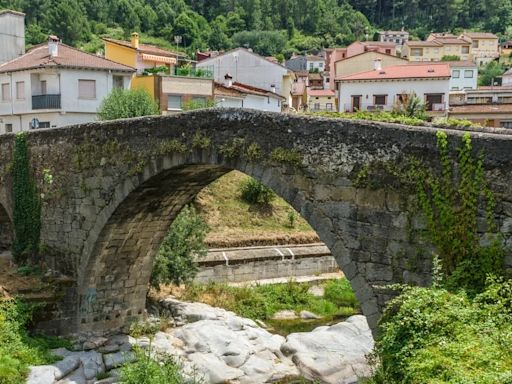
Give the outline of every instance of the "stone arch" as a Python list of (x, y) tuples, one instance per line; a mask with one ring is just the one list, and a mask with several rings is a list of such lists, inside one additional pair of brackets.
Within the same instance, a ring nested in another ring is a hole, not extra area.
[(2, 252), (10, 249), (12, 245), (14, 238), (14, 231), (12, 221), (9, 213), (6, 209), (4, 205), (0, 203), (0, 252)]
[(199, 191), (218, 178), (231, 170), (236, 170), (246, 173), (270, 187), (304, 217), (331, 251), (337, 262), (351, 283), (371, 326), (375, 326), (380, 313), (378, 301), (372, 288), (363, 275), (358, 273), (350, 251), (343, 240), (336, 235), (333, 220), (325, 210), (333, 207), (317, 205), (306, 197), (306, 189), (310, 189), (311, 180), (290, 172), (285, 168), (252, 163), (242, 160), (227, 161), (213, 150), (206, 150), (184, 155), (175, 154), (156, 159), (150, 164), (146, 165), (138, 178), (127, 178), (117, 186), (114, 201), (104, 210), (112, 214), (100, 213), (96, 227), (101, 229), (92, 231), (88, 242), (94, 245), (82, 263), (83, 269), (79, 271), (76, 330), (83, 331), (104, 331), (121, 329), (140, 316), (143, 312), (154, 257), (171, 223), (182, 208), (193, 200)]

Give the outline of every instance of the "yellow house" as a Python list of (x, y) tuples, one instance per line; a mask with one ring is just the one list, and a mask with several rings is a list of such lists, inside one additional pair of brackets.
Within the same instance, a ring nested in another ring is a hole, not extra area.
[(499, 40), (497, 36), (491, 33), (477, 32), (466, 32), (460, 36), (471, 43), (471, 50), (473, 58), (476, 64), (480, 66), (485, 65), (490, 62), (499, 57)]
[(307, 103), (309, 111), (330, 111), (335, 112), (337, 109), (337, 99), (335, 91), (328, 89), (315, 89), (307, 88), (307, 97), (308, 103)]
[(375, 61), (379, 59), (382, 68), (389, 66), (396, 65), (406, 64), (408, 60), (376, 51), (369, 51), (353, 56), (335, 62), (335, 77), (337, 78), (351, 75), (356, 73), (369, 71), (374, 69)]
[(170, 74), (179, 61), (185, 58), (185, 55), (178, 53), (167, 51), (156, 46), (140, 43), (138, 33), (132, 33), (131, 37), (131, 41), (126, 41), (107, 38), (103, 38), (105, 46), (105, 58), (135, 68), (138, 74), (142, 74), (145, 70), (157, 67), (166, 66)]
[(415, 61), (419, 62), (426, 61), (441, 61), (444, 56), (458, 56), (463, 61), (472, 59), (471, 48), (471, 44), (469, 41), (455, 37), (445, 36), (432, 39), (431, 35), (427, 41), (407, 41), (401, 55), (411, 61)]

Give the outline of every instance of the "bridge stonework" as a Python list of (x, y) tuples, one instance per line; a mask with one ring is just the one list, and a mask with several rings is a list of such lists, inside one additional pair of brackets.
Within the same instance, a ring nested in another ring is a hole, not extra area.
[[(168, 116), (88, 124), (64, 128), (35, 131), (28, 133), (31, 163), (42, 197), (42, 230), (41, 237), (46, 265), (74, 279), (64, 297), (40, 326), (48, 332), (62, 334), (80, 332), (102, 333), (120, 330), (143, 314), (153, 260), (161, 242), (174, 218), (185, 205), (191, 202), (200, 190), (230, 170), (239, 170), (265, 183), (294, 207), (310, 224), (329, 248), (353, 288), (371, 327), (375, 329), (385, 304), (393, 295), (384, 287), (391, 283), (410, 283), (424, 285), (430, 282), (431, 248), (420, 235), (425, 226), (415, 202), (415, 192), (409, 187), (389, 177), (389, 173), (371, 174), (373, 169), (399, 169), (411, 155), (433, 167), (438, 167), (435, 129), (431, 128), (297, 116), (250, 111), (213, 109)], [(509, 245), (512, 241), (512, 136), (502, 132), (471, 133), (475, 152), (484, 151), (486, 174), (497, 199), (497, 221)], [(12, 216), (11, 182), (8, 170), (13, 155), (14, 135), (0, 136), (0, 207), (5, 208), (3, 218)], [(446, 131), (452, 152), (460, 144), (462, 131)], [(44, 183), (43, 171), (53, 177), (53, 183)], [(505, 267), (512, 268), (512, 257), (509, 253)]]

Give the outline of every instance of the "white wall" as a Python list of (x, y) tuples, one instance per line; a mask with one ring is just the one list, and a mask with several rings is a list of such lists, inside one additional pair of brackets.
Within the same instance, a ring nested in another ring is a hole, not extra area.
[(396, 99), (396, 95), (415, 92), (417, 96), (424, 100), (425, 94), (435, 94), (440, 93), (444, 94), (445, 107), (448, 103), (449, 85), (449, 79), (444, 80), (417, 80), (395, 81), (351, 82), (341, 82), (339, 88), (339, 111), (344, 112), (350, 110), (352, 103), (351, 95), (362, 95), (362, 109), (367, 111), (367, 105), (374, 105), (374, 95), (388, 95), (385, 110), (392, 110), (394, 104)]
[(264, 111), (277, 112), (281, 112), (281, 105), (280, 100), (273, 97), (269, 97), (254, 95), (247, 95), (244, 100), (244, 108), (261, 110)]
[(213, 67), (214, 77), (215, 81), (223, 83), (225, 81), (224, 76), (228, 73), (233, 77), (233, 81), (271, 91), (271, 85), (275, 85), (277, 93), (287, 98), (290, 95), (283, 95), (283, 77), (288, 71), (286, 68), (271, 62), (261, 57), (243, 49), (233, 51), (222, 55), (199, 62), (196, 67), (205, 69), (209, 67)]
[(242, 108), (243, 106), (243, 99), (241, 98), (232, 98), (224, 96), (216, 96), (215, 98), (215, 102), (216, 106), (220, 107), (231, 108)]
[(504, 75), (502, 79), (502, 85), (505, 86), (512, 86), (512, 74), (508, 75)]
[(0, 14), (0, 64), (16, 58), (25, 53), (25, 35), (24, 16), (9, 13)]
[[(450, 80), (450, 90), (454, 91), (468, 89), (477, 89), (478, 72), (477, 68), (473, 67), (455, 67), (451, 68), (451, 72), (452, 76)], [(467, 77), (466, 71), (471, 72), (473, 77)], [(455, 77), (457, 74), (458, 70), (459, 77), (457, 78)]]
[(320, 71), (318, 72), (323, 72), (325, 67), (325, 61), (308, 60), (306, 64), (306, 70), (310, 71), (311, 70), (317, 69)]
[[(11, 83), (11, 101), (3, 103), (0, 97), (0, 117), (4, 122), (0, 127), (0, 134), (5, 132), (5, 123), (12, 123), (14, 132), (29, 129), (28, 122), (37, 117), (41, 121), (50, 121), (52, 126), (61, 126), (86, 122), (95, 120), (97, 111), (103, 99), (111, 93), (113, 86), (113, 77), (116, 73), (105, 71), (81, 70), (56, 70), (51, 69), (35, 72), (25, 71), (8, 74), (0, 74), (0, 83)], [(32, 95), (41, 95), (40, 80), (47, 80), (47, 94), (61, 94), (61, 110), (32, 110)], [(96, 97), (92, 99), (78, 99), (78, 83), (79, 79), (96, 81)], [(22, 80), (25, 84), (25, 100), (16, 100), (16, 84)], [(124, 77), (124, 88), (129, 88), (132, 74), (122, 73), (117, 73)]]

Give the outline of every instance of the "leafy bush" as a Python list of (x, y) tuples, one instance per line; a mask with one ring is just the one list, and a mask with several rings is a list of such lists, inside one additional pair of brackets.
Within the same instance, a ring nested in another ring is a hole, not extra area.
[(409, 117), (405, 115), (394, 112), (370, 112), (360, 111), (355, 113), (333, 112), (318, 112), (310, 113), (318, 116), (322, 116), (332, 118), (339, 118), (355, 120), (364, 120), (385, 122), (416, 126), (422, 126), (426, 125), (426, 121), (423, 119), (415, 117)]
[(478, 124), (472, 122), (468, 120), (463, 119), (447, 118), (437, 118), (433, 120), (433, 125), (437, 127), (456, 128), (482, 128), (482, 126)]
[(118, 89), (114, 89), (110, 95), (103, 100), (98, 110), (98, 115), (101, 120), (114, 120), (124, 118), (129, 118), (152, 115), (158, 115), (160, 112), (159, 107), (148, 92), (143, 89), (134, 89), (130, 90)]
[(260, 204), (269, 205), (276, 195), (272, 190), (256, 180), (252, 178), (243, 181), (240, 186), (240, 195), (242, 200), (250, 204)]
[(423, 100), (414, 93), (403, 95), (397, 101), (394, 105), (393, 110), (398, 116), (402, 115), (411, 118), (416, 118), (422, 120), (426, 120), (427, 117), (426, 112), (426, 106)]
[(346, 279), (341, 279), (337, 280), (332, 280), (327, 283), (324, 288), (324, 298), (330, 301), (336, 305), (340, 307), (346, 306), (354, 308), (358, 306), (358, 302), (348, 280)]
[(49, 353), (49, 348), (65, 347), (69, 347), (69, 342), (49, 337), (29, 337), (26, 330), (26, 325), (31, 319), (33, 307), (30, 307), (18, 300), (5, 300), (0, 302), (0, 383), (5, 384), (19, 384), (24, 383), (24, 379), (27, 373), (29, 365), (38, 365), (50, 363), (57, 361), (55, 357)]
[(187, 206), (181, 211), (172, 224), (157, 254), (151, 277), (151, 285), (158, 290), (159, 285), (172, 283), (178, 285), (193, 279), (197, 272), (197, 267), (193, 257), (202, 257), (206, 255), (207, 249), (204, 241), (208, 230), (208, 226), (197, 212), (193, 206)]
[(453, 294), (443, 288), (428, 288), (406, 287), (401, 295), (390, 303), (381, 321), (381, 335), (377, 341), (374, 357), (379, 365), (373, 378), (370, 382), (374, 384), (408, 384), (451, 383), (508, 384), (512, 381), (512, 281), (491, 280), (489, 285), (484, 292), (473, 299), (468, 298), (464, 293)]
[(176, 360), (172, 356), (166, 355), (162, 357), (158, 361), (152, 358), (151, 347), (146, 351), (139, 348), (135, 349), (136, 362), (124, 365), (120, 370), (120, 376), (122, 384), (196, 384), (201, 382), (195, 378), (188, 378), (184, 376), (182, 365)]

